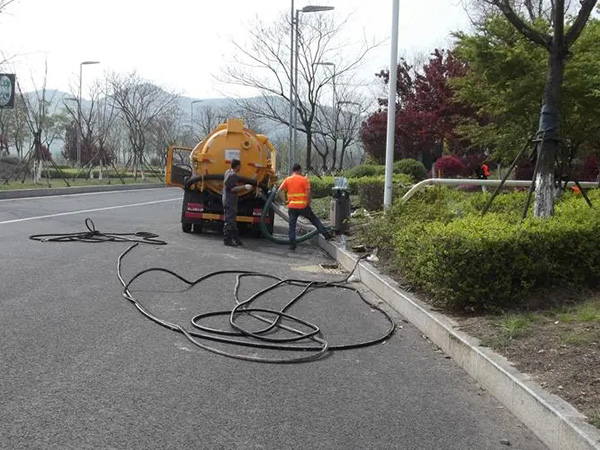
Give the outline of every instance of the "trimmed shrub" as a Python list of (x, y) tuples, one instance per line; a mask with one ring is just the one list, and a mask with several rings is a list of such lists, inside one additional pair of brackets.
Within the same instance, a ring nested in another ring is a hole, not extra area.
[(446, 178), (450, 178), (464, 176), (468, 174), (468, 169), (461, 159), (454, 156), (443, 156), (436, 161), (435, 166), (436, 172), (440, 174), (440, 176)]
[(377, 176), (385, 174), (385, 166), (379, 165), (360, 165), (344, 171), (344, 176), (348, 178), (356, 178)]
[[(383, 209), (384, 197), (384, 191), (385, 181), (383, 176), (377, 177), (365, 177), (351, 181), (351, 191), (356, 192), (359, 198), (359, 202), (360, 206), (368, 210), (374, 211)], [(405, 174), (401, 174), (394, 177), (392, 193), (394, 199), (404, 195), (412, 181), (411, 177)]]
[(406, 158), (407, 159), (402, 159), (394, 163), (394, 173), (400, 173), (409, 175), (417, 182), (423, 180), (428, 177), (428, 172), (424, 165), (420, 162), (414, 159)]
[(322, 178), (311, 176), (309, 178), (311, 185), (311, 194), (313, 198), (321, 198), (331, 196), (334, 183), (334, 178), (330, 176), (320, 177)]
[[(481, 310), (496, 310), (517, 305), (534, 289), (562, 286), (595, 287), (600, 279), (600, 213), (588, 207), (581, 199), (571, 196), (557, 206), (557, 216), (547, 220), (528, 219), (522, 223), (504, 214), (493, 213), (482, 217), (478, 214), (470, 214), (464, 218), (447, 222), (441, 221), (412, 223), (396, 231), (394, 238), (397, 264), (408, 281), (419, 287), (432, 296), (432, 300), (438, 305), (451, 310), (469, 306)], [(505, 204), (509, 209), (512, 201), (507, 200)]]
[[(359, 204), (366, 209), (375, 210), (379, 210), (383, 208), (384, 176), (374, 176), (372, 177), (349, 178), (348, 181), (350, 193), (359, 196)], [(327, 176), (322, 178), (314, 177), (309, 177), (311, 184), (311, 190), (313, 198), (331, 197), (334, 184), (334, 177)], [(408, 175), (404, 174), (394, 175), (394, 197), (404, 194), (412, 183), (412, 178)]]
[(12, 165), (15, 166), (19, 164), (20, 160), (18, 156), (15, 156), (8, 155), (0, 157), (0, 163), (8, 165)]

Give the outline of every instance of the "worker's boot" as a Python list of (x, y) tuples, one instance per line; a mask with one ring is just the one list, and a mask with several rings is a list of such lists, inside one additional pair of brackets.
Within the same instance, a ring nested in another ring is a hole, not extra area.
[(237, 247), (239, 245), (231, 238), (227, 238), (225, 239), (224, 240), (224, 245), (233, 247)]
[(244, 246), (243, 242), (239, 239), (239, 236), (238, 238), (237, 236), (232, 238), (236, 245), (239, 246)]
[(293, 251), (296, 250), (297, 246), (296, 243), (290, 243), (289, 245), (289, 249)]

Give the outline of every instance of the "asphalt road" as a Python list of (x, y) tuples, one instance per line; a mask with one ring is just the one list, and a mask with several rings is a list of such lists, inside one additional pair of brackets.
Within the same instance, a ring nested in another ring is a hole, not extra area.
[[(0, 431), (0, 449), (507, 449), (501, 441), (508, 440), (515, 449), (545, 449), (529, 431), (398, 315), (393, 315), (401, 328), (386, 343), (362, 349), (336, 352), (315, 362), (289, 365), (252, 363), (223, 357), (196, 347), (182, 335), (159, 326), (142, 316), (122, 295), (116, 272), (116, 259), (128, 244), (40, 243), (28, 239), (29, 234), (83, 232), (85, 217), (90, 217), (101, 232), (153, 231), (169, 243), (165, 246), (140, 246), (124, 259), (123, 270), (126, 280), (142, 269), (157, 266), (169, 268), (191, 279), (215, 270), (232, 269), (264, 271), (279, 276), (334, 281), (341, 276), (318, 272), (316, 265), (332, 261), (314, 245), (303, 243), (295, 254), (261, 239), (246, 239), (245, 249), (225, 248), (218, 234), (183, 234), (180, 228), (181, 191), (177, 189), (146, 190), (0, 201)], [(170, 276), (153, 273), (131, 286), (136, 296), (159, 315), (188, 327), (194, 314), (233, 306), (233, 276), (222, 276), (187, 291)], [(291, 311), (320, 326), (331, 343), (351, 342), (376, 336), (387, 327), (381, 317), (344, 290), (313, 293)], [(240, 290), (245, 297), (266, 284), (258, 280), (247, 280)], [(259, 349), (235, 348), (237, 352), (264, 355)], [(281, 302), (281, 294), (264, 301)]]

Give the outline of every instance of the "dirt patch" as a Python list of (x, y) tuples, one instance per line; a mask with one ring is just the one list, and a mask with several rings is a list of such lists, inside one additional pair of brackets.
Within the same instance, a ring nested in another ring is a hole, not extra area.
[[(600, 428), (600, 321), (578, 319), (578, 309), (574, 309), (572, 313), (562, 313), (551, 312), (516, 314), (499, 317), (453, 317), (460, 325), (463, 331), (480, 339), (482, 345), (490, 347), (511, 361), (519, 371), (527, 373), (545, 389), (563, 398), (587, 416), (594, 425)], [(600, 302), (589, 304), (600, 311)]]

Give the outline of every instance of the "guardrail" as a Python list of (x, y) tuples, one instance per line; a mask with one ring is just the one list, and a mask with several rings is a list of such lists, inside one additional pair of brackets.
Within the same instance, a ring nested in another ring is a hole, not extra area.
[[(416, 184), (402, 197), (401, 202), (404, 203), (410, 199), (415, 193), (427, 186), (434, 185), (461, 186), (459, 185), (472, 185), (496, 187), (501, 184), (502, 180), (467, 179), (455, 179), (431, 178), (422, 181)], [(503, 186), (510, 187), (530, 187), (532, 182), (531, 180), (506, 180)], [(584, 188), (598, 188), (599, 184), (596, 182), (579, 182), (579, 185)], [(575, 186), (577, 183), (570, 181), (567, 185), (568, 187)]]

